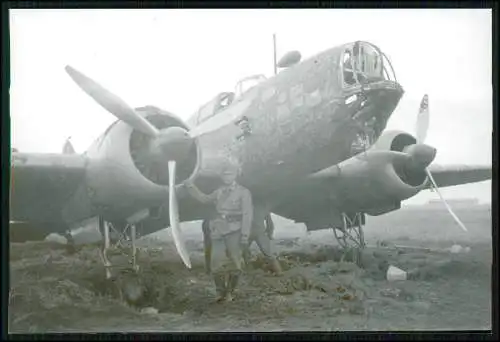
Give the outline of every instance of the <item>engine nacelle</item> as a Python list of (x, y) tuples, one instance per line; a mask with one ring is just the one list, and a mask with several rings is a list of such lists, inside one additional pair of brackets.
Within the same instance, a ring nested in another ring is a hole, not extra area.
[[(166, 186), (169, 182), (167, 161), (157, 162), (153, 162), (145, 159), (148, 153), (150, 137), (138, 131), (133, 131), (130, 136), (129, 145), (130, 155), (135, 167), (140, 171), (142, 175), (155, 184)], [(189, 130), (189, 127), (179, 118), (173, 114), (159, 109), (155, 107), (149, 106), (136, 109), (137, 111), (145, 116), (154, 126), (160, 130), (170, 127), (180, 127)], [(177, 163), (177, 167), (176, 184), (180, 184), (185, 180), (191, 177), (195, 172), (201, 159), (200, 150), (197, 140), (188, 151), (183, 160)]]
[(371, 150), (394, 151), (399, 152), (403, 152), (404, 149), (409, 146), (417, 143), (416, 138), (412, 135), (406, 132), (397, 130), (389, 130), (391, 131), (386, 131), (381, 134), (376, 143), (372, 146)]
[(409, 168), (411, 156), (404, 151), (409, 147), (416, 144), (416, 139), (408, 133), (397, 131), (390, 131), (383, 134), (372, 148), (353, 157), (335, 166), (337, 174), (335, 181), (333, 195), (345, 211), (352, 211), (365, 212), (371, 215), (379, 215), (397, 209), (401, 201), (413, 196), (427, 186), (427, 176), (424, 168)]
[[(87, 177), (88, 190), (91, 200), (101, 213), (109, 212), (105, 206), (112, 204), (113, 208), (108, 216), (112, 216), (119, 212), (154, 206), (167, 201), (168, 197), (168, 169), (167, 160), (150, 160), (149, 145), (152, 138), (132, 128), (125, 122), (118, 120), (109, 127), (106, 131), (92, 146), (86, 153), (89, 158)], [(196, 139), (183, 160), (177, 162), (176, 186), (178, 186), (185, 180), (194, 177), (198, 170), (201, 158), (200, 148)], [(181, 119), (170, 113), (151, 106), (136, 108), (137, 112), (159, 129), (176, 126), (189, 129)]]
[[(385, 132), (381, 135), (377, 142), (372, 149), (374, 150), (385, 151), (404, 152), (408, 150), (417, 143), (416, 137), (406, 132), (393, 130)], [(409, 165), (402, 163), (393, 163), (394, 170), (397, 176), (407, 185), (421, 189), (425, 185), (427, 185), (428, 179), (424, 168), (416, 168), (406, 167)]]

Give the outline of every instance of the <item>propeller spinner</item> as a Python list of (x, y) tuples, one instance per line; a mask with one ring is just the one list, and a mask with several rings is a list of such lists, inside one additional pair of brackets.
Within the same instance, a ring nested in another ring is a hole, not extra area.
[(177, 201), (175, 190), (176, 170), (176, 164), (186, 156), (187, 152), (194, 142), (194, 136), (184, 129), (180, 127), (170, 127), (159, 130), (145, 118), (139, 114), (123, 100), (77, 70), (68, 65), (65, 70), (73, 80), (85, 93), (91, 97), (104, 108), (119, 119), (123, 121), (133, 128), (151, 137), (152, 139), (149, 145), (149, 154), (156, 159), (165, 159), (168, 161), (169, 181), (169, 202), (170, 222), (177, 251), (185, 265), (189, 268), (191, 268), (190, 258), (181, 235)]

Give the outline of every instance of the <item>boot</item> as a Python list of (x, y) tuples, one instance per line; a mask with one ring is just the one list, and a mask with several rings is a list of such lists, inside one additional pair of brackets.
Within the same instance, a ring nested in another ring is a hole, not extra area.
[(281, 265), (278, 259), (276, 258), (272, 258), (270, 261), (272, 270), (275, 275), (280, 276), (282, 275), (282, 270)]
[(227, 291), (226, 297), (226, 301), (232, 301), (234, 297), (234, 292), (239, 282), (240, 274), (239, 272), (234, 272), (229, 275)]
[(216, 289), (216, 301), (219, 302), (225, 299), (227, 289), (226, 282), (226, 278), (224, 274), (218, 274), (213, 276), (214, 281)]

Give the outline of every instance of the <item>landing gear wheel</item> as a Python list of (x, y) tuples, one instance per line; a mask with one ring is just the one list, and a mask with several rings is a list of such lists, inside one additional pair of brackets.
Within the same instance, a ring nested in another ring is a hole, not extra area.
[(343, 227), (333, 227), (334, 234), (336, 239), (343, 250), (343, 255), (340, 261), (343, 261), (347, 255), (351, 254), (352, 261), (361, 266), (361, 254), (366, 245), (364, 238), (363, 226), (365, 222), (363, 213), (357, 213), (349, 215), (350, 214), (343, 213), (342, 215)]

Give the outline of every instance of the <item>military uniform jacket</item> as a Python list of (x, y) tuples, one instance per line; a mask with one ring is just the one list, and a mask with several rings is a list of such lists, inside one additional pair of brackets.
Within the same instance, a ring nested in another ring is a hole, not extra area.
[[(204, 194), (194, 187), (189, 188), (191, 194), (200, 201), (204, 203), (214, 202), (218, 216), (210, 221), (210, 232), (212, 238), (217, 238), (234, 231), (241, 230), (243, 236), (248, 237), (249, 235), (252, 222), (253, 212), (252, 200), (250, 191), (244, 187), (238, 184), (232, 184), (234, 185), (221, 187), (209, 195)], [(241, 220), (237, 220), (233, 221), (224, 219), (223, 216), (230, 216), (232, 215), (241, 215)]]

